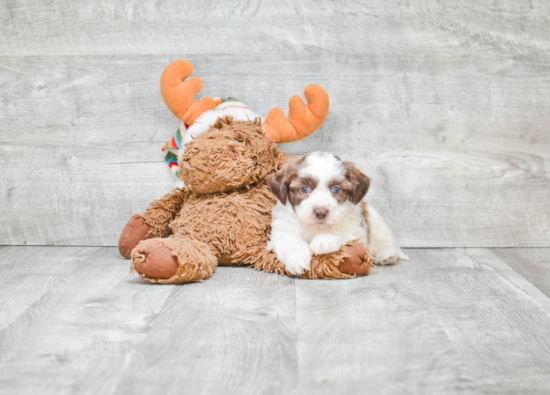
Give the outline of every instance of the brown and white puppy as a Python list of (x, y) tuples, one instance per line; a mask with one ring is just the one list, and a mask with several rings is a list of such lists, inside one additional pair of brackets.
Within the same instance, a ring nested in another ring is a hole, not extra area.
[(396, 243), (390, 229), (374, 208), (362, 200), (368, 191), (370, 179), (362, 173), (351, 163), (342, 161), (332, 154), (324, 152), (315, 152), (300, 159), (286, 164), (276, 173), (268, 176), (268, 185), (279, 201), (272, 211), (272, 228), (268, 249), (273, 249), (289, 273), (297, 275), (309, 269), (312, 255), (326, 254), (337, 251), (348, 242), (358, 239), (369, 248), (376, 264), (393, 264), (399, 259), (408, 259)]

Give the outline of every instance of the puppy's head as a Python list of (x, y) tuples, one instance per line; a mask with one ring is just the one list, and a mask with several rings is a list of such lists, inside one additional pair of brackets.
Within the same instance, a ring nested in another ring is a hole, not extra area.
[(327, 229), (339, 223), (349, 205), (359, 203), (367, 193), (370, 183), (370, 179), (349, 162), (343, 162), (337, 157), (327, 152), (314, 152), (298, 160), (287, 163), (278, 172), (268, 176), (268, 183), (271, 190), (282, 204), (290, 203), (303, 225)]

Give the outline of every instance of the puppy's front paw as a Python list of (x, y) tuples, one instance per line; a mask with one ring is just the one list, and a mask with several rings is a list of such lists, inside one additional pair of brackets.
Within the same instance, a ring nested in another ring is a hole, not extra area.
[(329, 234), (322, 234), (315, 237), (309, 244), (309, 246), (314, 255), (318, 255), (327, 254), (339, 251), (342, 245), (341, 241), (337, 236)]
[(394, 247), (389, 244), (384, 244), (374, 253), (376, 254), (373, 259), (375, 265), (392, 265), (398, 260), (399, 256), (397, 251)]
[(288, 271), (290, 274), (297, 275), (303, 274), (305, 271), (310, 269), (312, 255), (310, 250), (306, 247), (307, 248), (300, 248), (295, 250), (287, 256), (284, 263), (286, 271)]

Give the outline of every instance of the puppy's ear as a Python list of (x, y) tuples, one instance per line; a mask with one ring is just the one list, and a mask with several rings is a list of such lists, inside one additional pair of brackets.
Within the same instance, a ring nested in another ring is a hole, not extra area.
[(285, 165), (278, 171), (268, 176), (267, 181), (269, 187), (272, 192), (283, 205), (286, 205), (287, 200), (288, 196), (288, 184), (285, 183), (287, 177), (286, 176), (285, 171), (287, 166)]
[(367, 192), (369, 188), (370, 184), (370, 178), (358, 170), (353, 164), (349, 162), (345, 162), (344, 164), (346, 168), (346, 175), (347, 179), (351, 182), (353, 187), (352, 192), (350, 196), (350, 200), (353, 204), (357, 204), (363, 199)]
[(275, 173), (268, 176), (267, 181), (268, 185), (275, 196), (280, 200), (284, 206), (288, 200), (289, 188), (291, 182), (296, 176), (299, 170), (302, 166), (307, 155), (300, 159), (293, 157), (289, 157), (287, 161), (282, 166), (280, 170)]

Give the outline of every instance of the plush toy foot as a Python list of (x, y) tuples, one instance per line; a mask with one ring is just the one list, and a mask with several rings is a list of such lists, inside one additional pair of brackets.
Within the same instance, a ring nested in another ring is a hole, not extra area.
[(151, 282), (166, 283), (181, 283), (199, 281), (210, 277), (218, 263), (218, 259), (209, 246), (204, 243), (182, 237), (171, 236), (167, 238), (157, 238), (141, 241), (131, 253), (132, 262), (131, 271), (136, 270), (141, 278)]
[(147, 277), (161, 279), (168, 279), (172, 277), (177, 273), (179, 265), (178, 264), (177, 258), (172, 255), (172, 250), (164, 245), (161, 241), (157, 239), (141, 241), (132, 253), (133, 259), (133, 264), (137, 272)]
[(132, 250), (137, 246), (140, 241), (153, 238), (152, 230), (140, 214), (134, 214), (125, 226), (121, 234), (118, 245), (120, 254), (126, 258), (130, 258)]
[(343, 259), (338, 266), (338, 269), (343, 273), (351, 275), (355, 275), (359, 276), (368, 275), (370, 272), (372, 259), (368, 253), (368, 250), (362, 244), (354, 242), (347, 246), (347, 251), (351, 256)]

